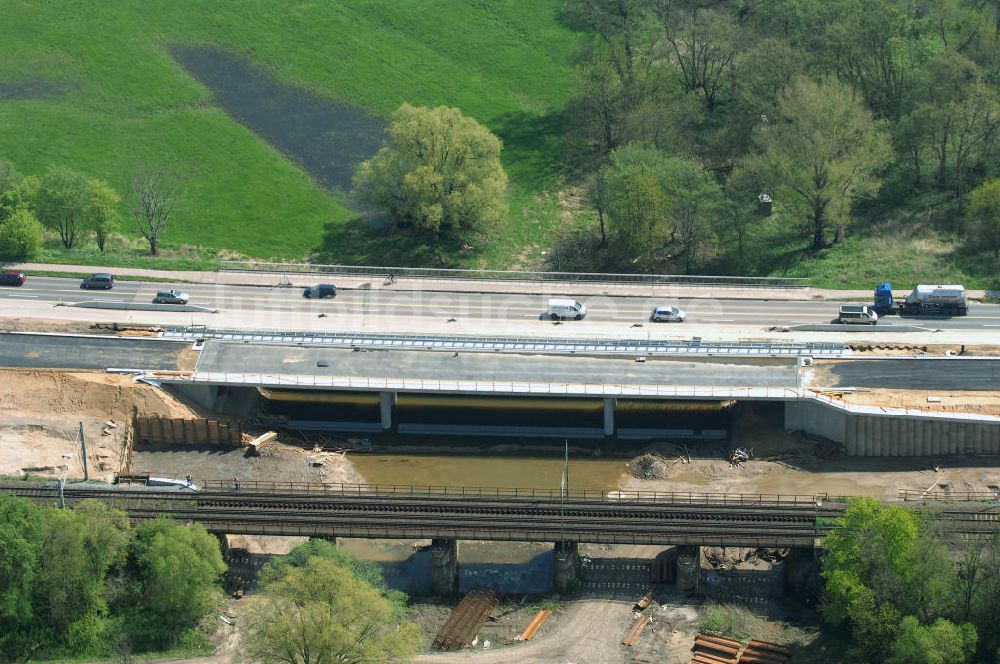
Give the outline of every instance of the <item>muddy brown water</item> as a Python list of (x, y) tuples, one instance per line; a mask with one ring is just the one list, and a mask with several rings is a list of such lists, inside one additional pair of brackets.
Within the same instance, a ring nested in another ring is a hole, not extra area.
[[(384, 454), (357, 454), (352, 459), (353, 466), (364, 478), (366, 483), (402, 485), (547, 489), (558, 491), (564, 464), (563, 459), (556, 457), (522, 457)], [(617, 489), (627, 471), (625, 459), (571, 458), (569, 462), (569, 485), (571, 489), (608, 490)]]
[[(368, 483), (550, 489), (558, 491), (564, 463), (562, 458), (474, 456), (359, 454), (352, 459), (355, 468)], [(463, 542), (459, 546), (459, 589), (461, 593), (480, 585), (496, 586), (505, 593), (542, 593), (551, 589), (553, 580), (553, 544), (524, 542)], [(430, 593), (430, 552), (416, 549), (411, 541), (342, 539), (340, 545), (358, 558), (378, 562), (390, 586), (418, 595)], [(571, 458), (569, 464), (570, 489), (614, 490), (618, 487), (626, 472), (625, 459)]]
[(281, 83), (270, 72), (254, 66), (248, 59), (212, 46), (198, 45), (173, 45), (170, 50), (174, 58), (193, 76), (212, 91), (217, 104), (237, 121), (265, 139), (277, 149), (297, 162), (317, 180), (326, 186), (348, 191), (352, 185), (352, 176), (360, 163), (374, 155), (385, 141), (385, 121), (353, 106), (320, 96), (307, 90)]

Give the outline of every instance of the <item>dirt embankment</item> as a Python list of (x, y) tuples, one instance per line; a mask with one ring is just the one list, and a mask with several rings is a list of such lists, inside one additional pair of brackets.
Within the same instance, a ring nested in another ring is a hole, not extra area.
[(137, 382), (130, 376), (81, 371), (71, 372), (48, 370), (16, 370), (0, 369), (0, 475), (15, 476), (29, 474), (57, 477), (66, 472), (68, 478), (83, 478), (83, 467), (78, 429), (82, 421), (88, 448), (88, 464), (91, 478), (110, 479), (117, 468), (133, 408), (144, 414), (156, 414), (166, 417), (200, 417), (195, 409), (158, 388)]

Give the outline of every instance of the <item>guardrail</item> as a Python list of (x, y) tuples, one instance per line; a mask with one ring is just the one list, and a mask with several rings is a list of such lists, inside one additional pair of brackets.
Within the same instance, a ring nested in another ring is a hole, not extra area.
[(690, 285), (771, 288), (808, 288), (809, 280), (805, 278), (681, 275), (604, 273), (538, 272), (503, 270), (485, 270), (391, 266), (362, 266), (244, 261), (220, 261), (220, 271), (320, 274), (384, 278), (393, 273), (397, 278), (486, 280), (520, 282), (577, 282), (624, 283), (642, 285)]
[(909, 502), (914, 501), (955, 502), (982, 502), (986, 501), (993, 502), (1000, 501), (1000, 490), (988, 491), (957, 491), (959, 492), (937, 490), (928, 492), (918, 490), (902, 489), (898, 492), (900, 500)]
[(587, 383), (477, 380), (339, 376), (267, 373), (200, 371), (154, 371), (142, 371), (141, 378), (171, 383), (258, 386), (270, 388), (335, 389), (370, 391), (400, 391), (454, 394), (469, 393), (520, 395), (539, 395), (592, 397), (705, 399), (792, 400), (812, 397), (814, 393), (807, 389), (788, 387), (767, 388), (743, 387), (682, 386), (652, 384), (609, 384)]
[(520, 352), (548, 353), (686, 355), (839, 357), (847, 352), (844, 344), (834, 343), (705, 342), (699, 339), (684, 340), (602, 339), (573, 339), (459, 335), (427, 335), (368, 333), (251, 331), (234, 329), (209, 329), (202, 327), (166, 328), (160, 336), (166, 339), (213, 339), (225, 341), (282, 344), (305, 344), (340, 347), (368, 347), (418, 350)]
[[(302, 482), (240, 481), (238, 490), (233, 480), (202, 480), (195, 482), (203, 491), (228, 491), (244, 493), (258, 491), (277, 494), (286, 493), (300, 493), (306, 495), (382, 495), (454, 498), (513, 498), (558, 500), (561, 496), (559, 489), (485, 487), (469, 487), (437, 485), (353, 484), (349, 483), (325, 484)], [(793, 505), (814, 507), (829, 499), (826, 493), (809, 495), (793, 494), (741, 494), (570, 489), (564, 494), (566, 499), (617, 503), (622, 502), (660, 502), (676, 504), (706, 504), (731, 506), (750, 505)]]

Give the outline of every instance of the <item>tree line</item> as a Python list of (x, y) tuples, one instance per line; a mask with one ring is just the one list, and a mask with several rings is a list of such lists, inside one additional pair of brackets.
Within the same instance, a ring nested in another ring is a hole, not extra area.
[(598, 247), (613, 265), (692, 271), (719, 264), (754, 270), (752, 257), (744, 256), (744, 241), (764, 225), (756, 197), (766, 193), (773, 201), (773, 223), (802, 238), (813, 251), (841, 242), (852, 225), (872, 216), (909, 216), (917, 208), (940, 210), (943, 230), (964, 234), (971, 246), (1000, 253), (1000, 216), (997, 142), (1000, 131), (1000, 5), (982, 0), (767, 0), (566, 0), (563, 19), (590, 35), (575, 62), (579, 90), (569, 106), (573, 163), (589, 183), (588, 192), (600, 219)]
[(83, 501), (71, 510), (39, 506), (26, 499), (0, 494), (0, 660), (10, 662), (57, 656), (114, 656), (129, 662), (132, 652), (157, 651), (179, 645), (203, 645), (206, 639), (197, 624), (222, 605), (221, 574), (225, 571), (218, 540), (198, 525), (182, 525), (162, 518), (133, 527), (126, 514), (95, 500)]
[(42, 175), (21, 175), (10, 162), (0, 160), (0, 258), (24, 260), (34, 257), (41, 251), (47, 230), (57, 235), (64, 249), (74, 249), (89, 235), (93, 238), (99, 250), (103, 253), (110, 234), (120, 227), (119, 209), (123, 202), (134, 228), (148, 243), (150, 255), (157, 255), (161, 236), (169, 223), (177, 200), (177, 193), (171, 177), (161, 171), (142, 166), (132, 177), (124, 198), (104, 180), (90, 177), (65, 166), (53, 166)]
[(849, 661), (876, 664), (931, 664), (941, 662), (1000, 662), (1000, 533), (989, 540), (961, 541), (956, 535), (943, 532), (909, 508), (868, 498), (854, 500), (836, 528), (824, 541), (825, 554), (822, 575), (826, 583), (822, 611), (827, 620), (846, 634), (850, 640)]

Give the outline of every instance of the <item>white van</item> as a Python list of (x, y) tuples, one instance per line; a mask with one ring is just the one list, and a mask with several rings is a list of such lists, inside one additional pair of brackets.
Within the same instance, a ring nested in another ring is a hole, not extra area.
[(864, 305), (842, 305), (839, 311), (838, 322), (842, 324), (866, 324), (875, 325), (878, 319), (878, 315), (871, 307)]
[(584, 318), (587, 312), (586, 305), (575, 300), (571, 299), (554, 298), (549, 300), (547, 313), (552, 320), (571, 319), (576, 320), (580, 320)]

